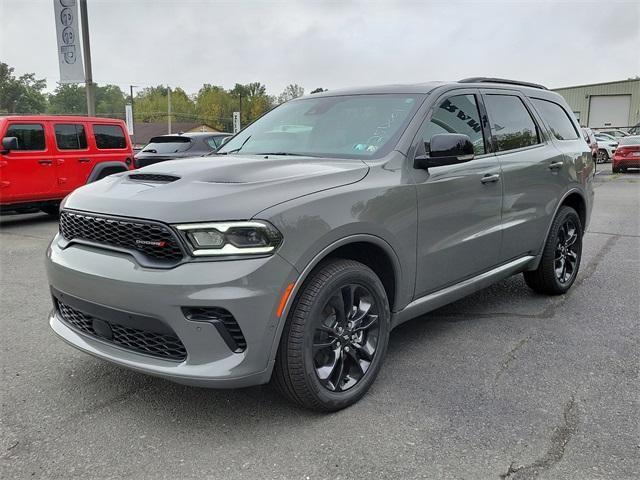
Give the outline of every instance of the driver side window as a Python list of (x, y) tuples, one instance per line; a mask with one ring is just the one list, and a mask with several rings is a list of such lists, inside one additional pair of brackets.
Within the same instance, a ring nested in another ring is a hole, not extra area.
[(419, 133), (422, 136), (427, 152), (429, 151), (429, 143), (432, 136), (437, 134), (448, 133), (455, 133), (467, 135), (470, 139), (473, 145), (475, 155), (486, 154), (484, 137), (478, 108), (475, 95), (468, 94), (466, 95), (459, 95), (450, 97), (441, 102), (434, 111), (430, 121), (424, 123)]

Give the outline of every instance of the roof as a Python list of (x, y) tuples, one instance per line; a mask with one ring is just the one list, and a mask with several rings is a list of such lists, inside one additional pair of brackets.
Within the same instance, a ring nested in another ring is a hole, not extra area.
[(473, 77), (456, 81), (437, 81), (413, 84), (398, 84), (375, 86), (358, 87), (333, 90), (306, 95), (302, 98), (327, 97), (345, 95), (376, 94), (427, 94), (439, 87), (450, 86), (456, 86), (459, 88), (479, 88), (486, 89), (490, 88), (515, 89), (542, 96), (550, 92), (543, 86), (537, 84), (503, 79), (497, 79), (486, 77)]
[(102, 122), (117, 123), (121, 123), (124, 121), (116, 118), (102, 117), (93, 117), (77, 115), (2, 115), (0, 119), (18, 119), (21, 121), (51, 121), (70, 120), (89, 121), (98, 123)]
[(640, 82), (639, 77), (634, 79), (630, 79), (614, 81), (605, 82), (589, 84), (585, 84), (568, 86), (553, 88), (554, 91), (559, 90), (579, 88), (590, 87), (623, 83), (634, 82)]

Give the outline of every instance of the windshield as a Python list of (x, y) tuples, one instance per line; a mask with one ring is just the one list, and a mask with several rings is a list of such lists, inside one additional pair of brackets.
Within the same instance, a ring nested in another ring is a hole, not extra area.
[(151, 138), (150, 143), (142, 149), (142, 153), (154, 153), (161, 154), (176, 153), (188, 150), (191, 145), (191, 140), (189, 137), (179, 136), (161, 136), (157, 137)]
[(302, 155), (338, 158), (376, 158), (384, 155), (393, 149), (405, 126), (419, 105), (422, 96), (399, 94), (381, 94), (379, 95), (358, 95), (312, 98), (290, 101), (276, 108), (249, 126), (220, 148), (219, 154), (230, 154), (238, 152), (245, 154), (265, 154)]

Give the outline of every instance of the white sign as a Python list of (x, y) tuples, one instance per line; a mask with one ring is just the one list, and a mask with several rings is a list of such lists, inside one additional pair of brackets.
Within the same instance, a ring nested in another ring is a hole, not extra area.
[(125, 119), (127, 127), (128, 134), (130, 135), (134, 135), (133, 113), (132, 106), (131, 104), (126, 104), (125, 107)]
[(80, 19), (78, 13), (77, 0), (54, 0), (54, 10), (56, 29), (57, 45), (60, 69), (60, 83), (81, 83), (85, 81), (80, 42)]
[(241, 129), (241, 125), (240, 112), (233, 112), (233, 132), (234, 134), (240, 131)]

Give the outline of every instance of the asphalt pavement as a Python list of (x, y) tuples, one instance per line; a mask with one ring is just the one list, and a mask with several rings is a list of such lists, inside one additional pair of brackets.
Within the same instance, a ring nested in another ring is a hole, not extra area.
[(0, 219), (0, 345), (2, 354), (0, 432), (0, 478), (93, 479), (387, 479), (640, 479), (640, 389), (638, 380), (640, 354), (640, 173), (612, 175), (606, 165), (598, 168), (595, 209), (584, 243), (582, 264), (576, 284), (567, 295), (551, 298), (532, 293), (518, 275), (393, 330), (385, 363), (371, 391), (355, 406), (331, 415), (310, 413), (286, 402), (268, 386), (220, 391), (186, 387), (126, 370), (78, 352), (55, 337), (46, 322), (51, 303), (43, 265), (44, 251), (58, 224), (40, 213)]

